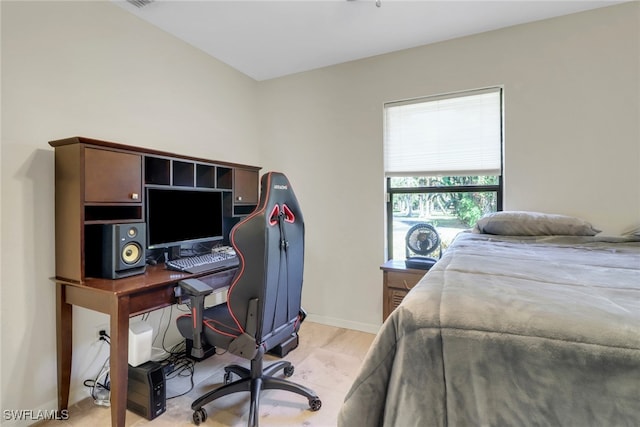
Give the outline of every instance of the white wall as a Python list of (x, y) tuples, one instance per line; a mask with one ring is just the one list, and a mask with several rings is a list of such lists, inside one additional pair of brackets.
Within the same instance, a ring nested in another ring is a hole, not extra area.
[[(2, 329), (2, 409), (52, 409), (57, 407), (55, 340), (55, 285), (48, 279), (54, 275), (54, 172), (53, 151), (47, 141), (78, 135), (208, 158), (258, 165), (255, 98), (256, 82), (201, 52), (154, 28), (109, 2), (3, 2), (2, 13)], [(82, 380), (94, 376), (108, 353), (107, 347), (95, 343), (96, 326), (109, 322), (106, 316), (80, 308), (74, 308), (74, 360), (72, 378), (72, 400), (89, 396)]]
[(261, 158), (264, 168), (286, 170), (299, 194), (307, 226), (307, 256), (304, 303), (316, 320), (370, 330), (379, 325), (382, 305), (380, 264), (384, 261), (384, 226), (382, 138), (382, 110), (384, 102), (496, 85), (504, 86), (505, 108), (505, 209), (535, 210), (583, 217), (608, 234), (617, 234), (640, 221), (640, 3), (632, 3), (518, 26), (330, 67), (261, 83), (259, 88), (262, 104), (263, 135), (269, 147)]
[[(307, 256), (303, 302), (313, 320), (375, 332), (381, 320), (381, 274), (378, 267), (384, 259), (384, 227), (382, 159), (382, 104), (388, 101), (499, 84), (505, 87), (506, 135), (506, 208), (539, 210), (583, 216), (612, 235), (640, 220), (640, 5), (636, 2), (445, 42), (258, 83), (161, 32), (107, 2), (0, 2), (2, 10), (2, 173), (1, 304), (1, 409), (51, 409), (56, 407), (54, 286), (48, 278), (54, 275), (53, 152), (46, 141), (79, 135), (204, 157), (263, 166), (264, 170), (280, 170), (288, 174), (301, 202), (307, 226)], [(84, 397), (81, 381), (96, 372), (100, 348), (94, 344), (95, 327), (106, 322), (106, 317), (77, 307), (74, 311), (74, 397)]]

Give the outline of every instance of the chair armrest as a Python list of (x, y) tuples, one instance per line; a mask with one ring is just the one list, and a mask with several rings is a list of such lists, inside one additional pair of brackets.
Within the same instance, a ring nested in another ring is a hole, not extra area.
[(213, 289), (205, 283), (197, 279), (184, 279), (186, 280), (181, 280), (178, 284), (182, 292), (190, 296), (203, 296), (212, 293)]
[(204, 298), (213, 291), (207, 284), (197, 279), (186, 279), (178, 282), (180, 293), (180, 301), (185, 303), (190, 307), (193, 324), (193, 338), (192, 336), (193, 346), (191, 352), (192, 356), (199, 358), (204, 358), (204, 350), (202, 344), (203, 318), (204, 308)]

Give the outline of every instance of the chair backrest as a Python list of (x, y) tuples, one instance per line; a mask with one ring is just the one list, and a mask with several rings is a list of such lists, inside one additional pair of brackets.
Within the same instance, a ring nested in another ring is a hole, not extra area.
[(258, 344), (266, 343), (272, 337), (290, 334), (296, 330), (300, 311), (304, 258), (304, 221), (297, 199), (287, 178), (283, 173), (269, 172), (262, 176), (260, 199), (256, 209), (233, 228), (230, 234), (230, 241), (238, 256), (240, 262), (238, 272), (230, 287), (227, 298), (228, 308), (239, 327), (247, 332), (254, 332), (247, 330), (248, 301), (257, 298), (258, 302), (255, 337)]

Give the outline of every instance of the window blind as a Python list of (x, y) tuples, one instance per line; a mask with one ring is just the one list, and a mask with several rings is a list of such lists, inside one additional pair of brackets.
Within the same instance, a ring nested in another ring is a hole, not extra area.
[(499, 175), (501, 171), (502, 122), (500, 88), (486, 89), (384, 104), (384, 152), (385, 172), (387, 176), (424, 176), (431, 175), (454, 176)]

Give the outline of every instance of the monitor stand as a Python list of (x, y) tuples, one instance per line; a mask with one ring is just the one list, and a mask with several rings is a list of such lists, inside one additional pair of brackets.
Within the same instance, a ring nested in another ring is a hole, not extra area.
[(180, 258), (181, 248), (180, 246), (173, 246), (168, 248), (167, 248), (165, 252), (165, 259), (170, 261), (175, 260)]

